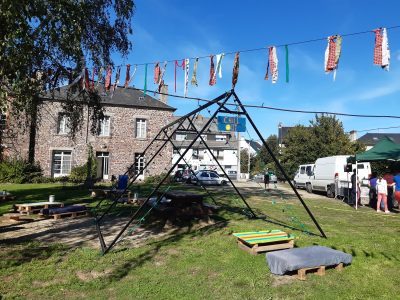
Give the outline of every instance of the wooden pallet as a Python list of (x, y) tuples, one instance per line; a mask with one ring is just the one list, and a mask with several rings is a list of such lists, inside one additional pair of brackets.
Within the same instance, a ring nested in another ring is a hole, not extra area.
[[(297, 270), (297, 278), (300, 280), (306, 280), (306, 273), (310, 271), (316, 274), (316, 275), (323, 276), (325, 275), (325, 270), (326, 266), (318, 266), (320, 267), (308, 268), (304, 268)], [(343, 269), (343, 263), (340, 263), (339, 265), (333, 266), (335, 270), (342, 271)]]
[(236, 233), (232, 234), (237, 237), (238, 247), (243, 250), (248, 252), (253, 255), (260, 253), (277, 250), (293, 248), (294, 246), (294, 237), (291, 235), (279, 230), (272, 230), (268, 231), (248, 232)]
[(56, 220), (58, 219), (67, 218), (75, 218), (84, 216), (88, 216), (88, 212), (86, 209), (85, 211), (69, 212), (57, 214), (47, 215), (40, 214), (40, 216), (48, 218), (52, 218)]

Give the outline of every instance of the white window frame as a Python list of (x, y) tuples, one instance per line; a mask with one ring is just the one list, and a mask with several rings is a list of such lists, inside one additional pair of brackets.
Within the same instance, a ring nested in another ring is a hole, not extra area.
[(67, 114), (65, 114), (61, 113), (60, 115), (59, 113), (59, 119), (57, 129), (57, 133), (61, 135), (66, 135), (70, 133), (70, 129), (69, 124), (70, 126), (70, 120)]
[(137, 118), (136, 121), (136, 138), (140, 138), (143, 139), (147, 138), (147, 119), (141, 118)]
[(104, 136), (102, 137), (110, 136), (110, 128), (111, 120), (110, 116), (104, 116), (104, 118), (103, 119), (99, 121), (99, 136)]
[[(72, 151), (70, 150), (53, 150), (52, 155), (52, 173), (54, 178), (58, 177), (67, 176), (70, 174), (72, 166)], [(59, 172), (55, 170), (55, 160), (56, 156), (59, 156), (60, 167)], [(63, 164), (67, 162), (67, 165)], [(68, 165), (68, 161), (69, 159), (69, 164)]]
[(227, 138), (226, 135), (216, 135), (215, 138), (216, 141), (219, 141), (226, 142)]
[(186, 134), (181, 134), (177, 133), (176, 136), (175, 140), (178, 141), (182, 141), (186, 140), (187, 136)]

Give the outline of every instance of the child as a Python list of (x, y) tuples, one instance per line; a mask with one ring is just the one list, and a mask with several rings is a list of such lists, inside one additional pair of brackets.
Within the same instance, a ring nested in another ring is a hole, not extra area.
[(377, 199), (377, 212), (380, 212), (380, 206), (382, 199), (384, 204), (384, 209), (385, 213), (389, 213), (388, 207), (387, 204), (387, 181), (384, 179), (383, 179), (382, 175), (379, 175), (379, 177), (376, 183)]

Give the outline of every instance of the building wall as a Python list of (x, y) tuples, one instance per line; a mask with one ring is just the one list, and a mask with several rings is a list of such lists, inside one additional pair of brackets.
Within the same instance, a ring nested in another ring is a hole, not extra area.
[[(40, 163), (45, 176), (52, 176), (52, 156), (54, 150), (68, 150), (72, 151), (72, 166), (76, 166), (85, 164), (87, 160), (89, 143), (93, 148), (94, 154), (97, 152), (109, 152), (109, 176), (123, 174), (134, 161), (134, 154), (143, 152), (152, 139), (159, 131), (161, 127), (169, 123), (172, 119), (172, 111), (126, 107), (105, 106), (105, 115), (110, 117), (110, 136), (104, 137), (90, 134), (90, 125), (85, 120), (81, 129), (73, 141), (69, 136), (57, 133), (59, 116), (62, 111), (61, 104), (57, 102), (46, 102), (41, 106), (40, 111), (42, 118), (37, 130), (35, 156), (36, 161)], [(163, 149), (148, 169), (145, 174), (152, 175), (159, 174), (171, 164), (172, 148), (169, 146)], [(136, 138), (135, 127), (136, 118), (142, 118), (147, 120), (147, 137), (143, 139)], [(152, 147), (146, 156), (148, 158), (150, 154), (155, 152), (155, 147)], [(82, 115), (87, 116), (87, 108)]]

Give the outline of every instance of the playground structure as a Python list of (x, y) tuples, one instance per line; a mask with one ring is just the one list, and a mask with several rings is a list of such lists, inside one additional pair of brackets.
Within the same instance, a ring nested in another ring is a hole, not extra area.
[[(140, 156), (135, 158), (135, 161), (127, 171), (126, 174), (133, 174), (133, 172), (138, 160), (148, 156), (143, 166), (132, 175), (125, 189), (113, 194), (109, 206), (100, 214), (95, 213), (95, 223), (103, 255), (111, 250), (131, 224), (136, 220), (138, 226), (142, 221), (161, 200), (168, 191), (169, 187), (161, 193), (159, 191), (164, 183), (182, 159), (194, 176), (194, 172), (190, 167), (184, 157), (196, 141), (200, 141), (206, 148), (233, 188), (235, 192), (239, 197), (246, 207), (245, 213), (251, 218), (257, 218), (257, 216), (247, 202), (219, 162), (207, 144), (202, 135), (219, 114), (242, 116), (246, 117), (252, 127), (279, 169), (319, 231), (322, 237), (327, 237), (310, 210), (292, 183), (290, 179), (273, 153), (266, 143), (264, 139), (234, 90), (226, 92), (189, 113), (162, 127)], [(171, 144), (174, 150), (179, 150), (171, 139), (177, 130), (195, 134), (194, 138), (182, 153), (178, 151), (179, 157), (168, 170), (162, 179), (156, 186), (119, 232), (108, 245), (106, 245), (101, 227), (105, 218), (118, 203), (121, 198), (138, 178), (142, 172), (146, 170), (154, 160), (158, 156), (162, 149)], [(198, 114), (204, 110), (208, 110), (213, 106), (217, 106), (208, 121), (199, 129), (195, 126), (193, 121)], [(200, 184), (202, 188), (216, 205), (217, 204), (215, 200), (204, 185)], [(156, 196), (157, 200), (149, 207), (150, 200)], [(101, 205), (103, 201), (102, 199), (95, 208), (98, 209)], [(228, 107), (232, 106), (236, 106), (236, 110), (232, 110)]]

